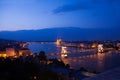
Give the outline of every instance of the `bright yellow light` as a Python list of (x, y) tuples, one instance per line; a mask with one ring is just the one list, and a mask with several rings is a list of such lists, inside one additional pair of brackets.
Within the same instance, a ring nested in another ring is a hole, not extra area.
[(33, 80), (37, 80), (37, 76), (32, 77), (35, 79)]
[(19, 56), (14, 56), (14, 58), (17, 58)]
[(23, 55), (22, 51), (19, 51), (19, 56), (22, 56)]
[(67, 57), (67, 54), (62, 54), (61, 56), (63, 57)]
[(95, 48), (97, 48), (97, 46), (98, 45), (94, 44), (90, 47)]
[(7, 54), (3, 53), (1, 55), (0, 53), (0, 57), (2, 57), (6, 58), (7, 56)]

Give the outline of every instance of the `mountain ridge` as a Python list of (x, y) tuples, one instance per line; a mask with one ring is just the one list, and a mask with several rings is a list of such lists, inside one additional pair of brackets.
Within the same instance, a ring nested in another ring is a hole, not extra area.
[[(64, 40), (119, 40), (120, 38), (119, 34), (119, 30), (115, 31), (114, 30), (115, 29), (103, 29), (93, 28), (89, 29), (87, 28), (71, 27), (61, 27), (63, 28), (57, 27), (59, 28), (48, 28), (44, 29), (32, 30), (26, 30), (10, 31), (0, 31), (0, 38), (5, 39), (17, 40), (24, 41), (54, 41), (58, 38), (62, 38)], [(113, 31), (115, 32), (113, 34), (112, 30)]]

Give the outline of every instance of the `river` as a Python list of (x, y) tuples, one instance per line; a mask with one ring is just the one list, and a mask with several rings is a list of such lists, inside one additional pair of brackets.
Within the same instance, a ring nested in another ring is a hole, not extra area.
[[(70, 64), (71, 68), (78, 70), (79, 69), (82, 67), (83, 67), (89, 71), (93, 72), (92, 71), (102, 72), (113, 68), (118, 67), (120, 66), (120, 52), (116, 51), (110, 51), (105, 53), (89, 52), (79, 52), (68, 54), (68, 57), (66, 58), (61, 58), (65, 64)], [(29, 44), (28, 47), (33, 53), (38, 53), (42, 50), (43, 52), (44, 50), (47, 55), (50, 54), (56, 53), (60, 53), (60, 49), (61, 51), (60, 47), (58, 47), (54, 44)], [(69, 50), (78, 50), (78, 48), (69, 48)], [(57, 57), (59, 56), (60, 58), (60, 54), (59, 55), (55, 55), (53, 56)]]

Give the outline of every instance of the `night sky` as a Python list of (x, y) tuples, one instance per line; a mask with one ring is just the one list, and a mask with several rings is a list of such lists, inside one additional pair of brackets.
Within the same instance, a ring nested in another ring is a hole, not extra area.
[(19, 30), (38, 29), (50, 28), (57, 27), (71, 27), (88, 28), (111, 28), (118, 29), (120, 25), (120, 0), (0, 0), (0, 31), (4, 31), (5, 30), (10, 31)]

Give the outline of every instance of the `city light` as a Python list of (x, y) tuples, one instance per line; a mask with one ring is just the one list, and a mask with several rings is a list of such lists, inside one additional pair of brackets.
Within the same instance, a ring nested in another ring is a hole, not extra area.
[(98, 47), (98, 52), (100, 53), (104, 52), (103, 45), (104, 44), (99, 44)]
[(62, 41), (61, 39), (56, 39), (58, 40), (54, 43), (58, 46), (61, 45)]

